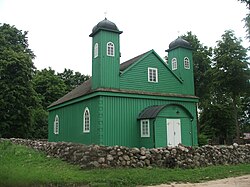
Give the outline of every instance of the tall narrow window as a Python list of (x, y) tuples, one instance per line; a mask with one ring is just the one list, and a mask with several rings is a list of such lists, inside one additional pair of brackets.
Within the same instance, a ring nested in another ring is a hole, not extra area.
[(58, 115), (56, 115), (54, 121), (54, 134), (59, 134), (59, 119)]
[(141, 137), (150, 137), (150, 131), (149, 120), (141, 120)]
[(156, 68), (148, 68), (148, 82), (158, 82), (158, 69)]
[(172, 60), (172, 70), (176, 70), (177, 68), (177, 60), (178, 59), (174, 58)]
[(94, 48), (94, 58), (98, 57), (98, 43), (95, 43)]
[(186, 69), (190, 69), (190, 64), (189, 59), (190, 58), (186, 57), (184, 59), (184, 68)]
[(90, 113), (88, 108), (85, 108), (83, 118), (83, 132), (85, 133), (90, 132)]
[(108, 42), (107, 45), (107, 56), (114, 56), (114, 44), (112, 42)]

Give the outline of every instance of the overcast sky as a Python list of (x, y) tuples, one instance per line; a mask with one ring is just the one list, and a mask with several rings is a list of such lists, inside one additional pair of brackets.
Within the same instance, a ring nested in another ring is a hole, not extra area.
[(168, 47), (169, 43), (178, 37), (178, 35), (186, 34), (187, 31), (192, 31), (204, 45), (211, 47), (216, 46), (216, 41), (220, 39), (225, 30), (231, 29), (235, 31), (236, 37), (242, 38), (245, 48), (249, 45), (245, 39), (245, 32), (243, 19), (247, 13), (246, 6), (235, 0), (133, 0), (0, 0), (0, 23), (7, 23), (11, 25), (15, 25), (19, 30), (29, 31), (28, 38), (30, 47), (34, 52), (36, 56), (34, 63), (37, 69), (41, 69), (50, 67), (58, 72), (62, 72), (66, 68), (86, 74), (91, 75), (91, 51), (92, 41), (89, 35), (96, 24), (105, 18), (104, 12), (107, 12), (106, 18), (115, 23), (118, 27), (123, 32), (120, 36), (121, 54), (121, 63), (149, 50), (154, 49), (162, 58), (166, 55), (165, 51)]

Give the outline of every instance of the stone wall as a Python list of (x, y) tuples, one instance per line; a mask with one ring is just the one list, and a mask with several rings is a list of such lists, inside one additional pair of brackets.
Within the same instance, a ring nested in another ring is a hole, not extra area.
[(182, 168), (188, 168), (201, 167), (213, 165), (221, 165), (245, 163), (250, 163), (250, 144), (240, 145), (235, 144), (230, 146), (215, 146), (207, 145), (200, 147), (186, 147), (182, 146), (174, 147), (154, 148), (150, 149), (142, 148), (129, 148), (122, 146), (112, 146), (84, 145), (80, 144), (61, 142), (56, 143), (52, 142), (34, 140), (16, 139), (12, 138), (10, 141), (17, 144), (21, 144), (44, 152), (49, 156), (56, 157), (73, 164), (79, 165), (83, 168), (99, 168), (122, 167), (162, 167), (173, 168), (177, 167)]

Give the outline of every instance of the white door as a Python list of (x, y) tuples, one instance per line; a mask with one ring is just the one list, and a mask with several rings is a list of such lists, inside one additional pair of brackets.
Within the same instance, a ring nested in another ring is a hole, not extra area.
[(167, 146), (178, 146), (179, 143), (181, 143), (181, 126), (180, 119), (167, 119)]

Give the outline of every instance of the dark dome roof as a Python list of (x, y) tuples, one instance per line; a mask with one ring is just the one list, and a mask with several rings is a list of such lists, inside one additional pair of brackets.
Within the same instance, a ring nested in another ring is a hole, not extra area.
[(180, 37), (179, 36), (176, 40), (172, 41), (169, 45), (169, 49), (167, 51), (171, 50), (178, 47), (184, 47), (182, 48), (192, 49), (191, 44), (187, 41), (183, 39)]
[(118, 33), (122, 33), (122, 31), (119, 31), (119, 30), (115, 23), (112, 22), (108, 20), (107, 19), (106, 17), (104, 20), (100, 21), (97, 25), (93, 27), (92, 32), (90, 35), (91, 37), (100, 30), (103, 29), (101, 30), (106, 30)]

